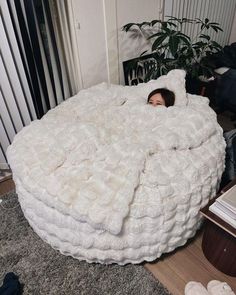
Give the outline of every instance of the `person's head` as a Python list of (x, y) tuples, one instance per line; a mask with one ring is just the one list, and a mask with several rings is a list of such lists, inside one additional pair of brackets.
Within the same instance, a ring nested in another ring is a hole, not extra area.
[(148, 96), (147, 103), (154, 105), (152, 106), (157, 106), (162, 105), (167, 106), (165, 107), (173, 106), (175, 101), (175, 94), (171, 91), (165, 88), (160, 88), (153, 90)]

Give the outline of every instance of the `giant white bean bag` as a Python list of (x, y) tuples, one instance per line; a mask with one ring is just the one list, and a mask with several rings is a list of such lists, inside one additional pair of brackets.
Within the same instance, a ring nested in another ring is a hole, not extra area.
[[(175, 70), (157, 80), (135, 86), (116, 86), (103, 83), (80, 92), (49, 112), (40, 120), (36, 120), (17, 134), (7, 153), (8, 159), (12, 170), (21, 207), (31, 226), (40, 237), (62, 253), (88, 262), (113, 263), (123, 264), (154, 260), (162, 254), (182, 245), (195, 234), (201, 223), (199, 211), (215, 194), (224, 168), (225, 146), (221, 127), (218, 125), (214, 111), (209, 107), (207, 98), (194, 95), (186, 95), (185, 86), (185, 71)], [(154, 107), (146, 103), (147, 96), (154, 88), (165, 87), (175, 92), (176, 98), (175, 106), (167, 108), (163, 106)]]

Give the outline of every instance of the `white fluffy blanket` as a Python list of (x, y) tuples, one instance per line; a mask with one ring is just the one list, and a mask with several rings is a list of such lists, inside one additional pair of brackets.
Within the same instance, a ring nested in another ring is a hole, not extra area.
[[(199, 188), (203, 181), (210, 181), (216, 186), (223, 170), (225, 144), (222, 137), (222, 131), (217, 123), (215, 114), (208, 105), (208, 100), (202, 97), (194, 96), (189, 96), (185, 103), (179, 103), (175, 106), (167, 108), (163, 106), (155, 107), (146, 104), (146, 96), (151, 89), (141, 85), (135, 87), (109, 86), (104, 83), (81, 92), (47, 113), (41, 120), (36, 120), (18, 134), (8, 151), (8, 158), (14, 173), (15, 180), (21, 182), (24, 188), (38, 199), (64, 213), (72, 216), (81, 222), (86, 222), (95, 229), (103, 229), (115, 235), (120, 234), (125, 219), (130, 213), (130, 206), (134, 199), (144, 199), (155, 192), (156, 198), (167, 199), (171, 200), (174, 196), (191, 194)], [(202, 160), (202, 154), (212, 149), (212, 155), (207, 158), (207, 166)], [(155, 215), (157, 211), (150, 209), (143, 214)], [(208, 187), (206, 194), (211, 195)]]
[[(129, 262), (138, 263), (144, 260), (150, 261), (169, 251), (185, 243), (187, 239), (193, 236), (200, 224), (199, 210), (214, 196), (224, 168), (225, 145), (221, 128), (216, 121), (216, 115), (209, 106), (207, 98), (186, 94), (185, 88), (184, 71), (175, 70), (157, 80), (131, 87), (108, 85), (104, 83), (82, 91), (46, 114), (41, 120), (36, 120), (19, 132), (7, 152), (8, 159), (12, 169), (20, 204), (30, 224), (40, 237), (65, 254), (91, 262), (114, 263), (124, 264)], [(175, 106), (167, 108), (163, 106), (155, 107), (145, 104), (148, 95), (154, 88), (165, 87), (175, 92), (176, 99)]]

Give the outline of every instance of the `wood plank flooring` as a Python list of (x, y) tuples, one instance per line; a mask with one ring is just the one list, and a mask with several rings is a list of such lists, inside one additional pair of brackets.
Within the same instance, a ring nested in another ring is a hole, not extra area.
[(197, 281), (202, 283), (206, 287), (208, 282), (211, 280), (217, 280), (227, 282), (236, 293), (236, 278), (228, 276), (219, 271), (208, 262), (203, 253), (201, 247), (203, 229), (196, 235), (196, 237), (190, 241), (184, 246), (176, 250), (172, 253), (165, 255), (155, 262), (145, 264), (145, 268), (149, 270), (173, 295), (183, 295), (185, 286), (189, 281)]
[(0, 182), (0, 196), (9, 192), (15, 189), (15, 185), (13, 180), (11, 179), (7, 179), (5, 180)]
[[(160, 259), (152, 263), (146, 263), (144, 266), (174, 295), (183, 295), (185, 286), (190, 280), (201, 282), (205, 287), (209, 281), (214, 279), (227, 282), (236, 293), (236, 278), (231, 277), (226, 275), (222, 273), (216, 269), (208, 262), (203, 253), (201, 247), (202, 236), (203, 230), (200, 230), (196, 237), (190, 241), (184, 246), (178, 249), (171, 253), (163, 255)], [(14, 183), (12, 179), (0, 182), (0, 196), (6, 193), (15, 189)]]

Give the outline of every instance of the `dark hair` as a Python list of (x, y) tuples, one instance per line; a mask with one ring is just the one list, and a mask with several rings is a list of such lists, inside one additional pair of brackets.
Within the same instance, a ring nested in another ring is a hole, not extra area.
[(160, 93), (162, 97), (165, 102), (165, 105), (166, 107), (173, 106), (175, 101), (175, 96), (174, 92), (171, 91), (165, 88), (160, 88), (153, 90), (148, 96), (147, 103), (149, 103), (151, 97), (156, 94)]

